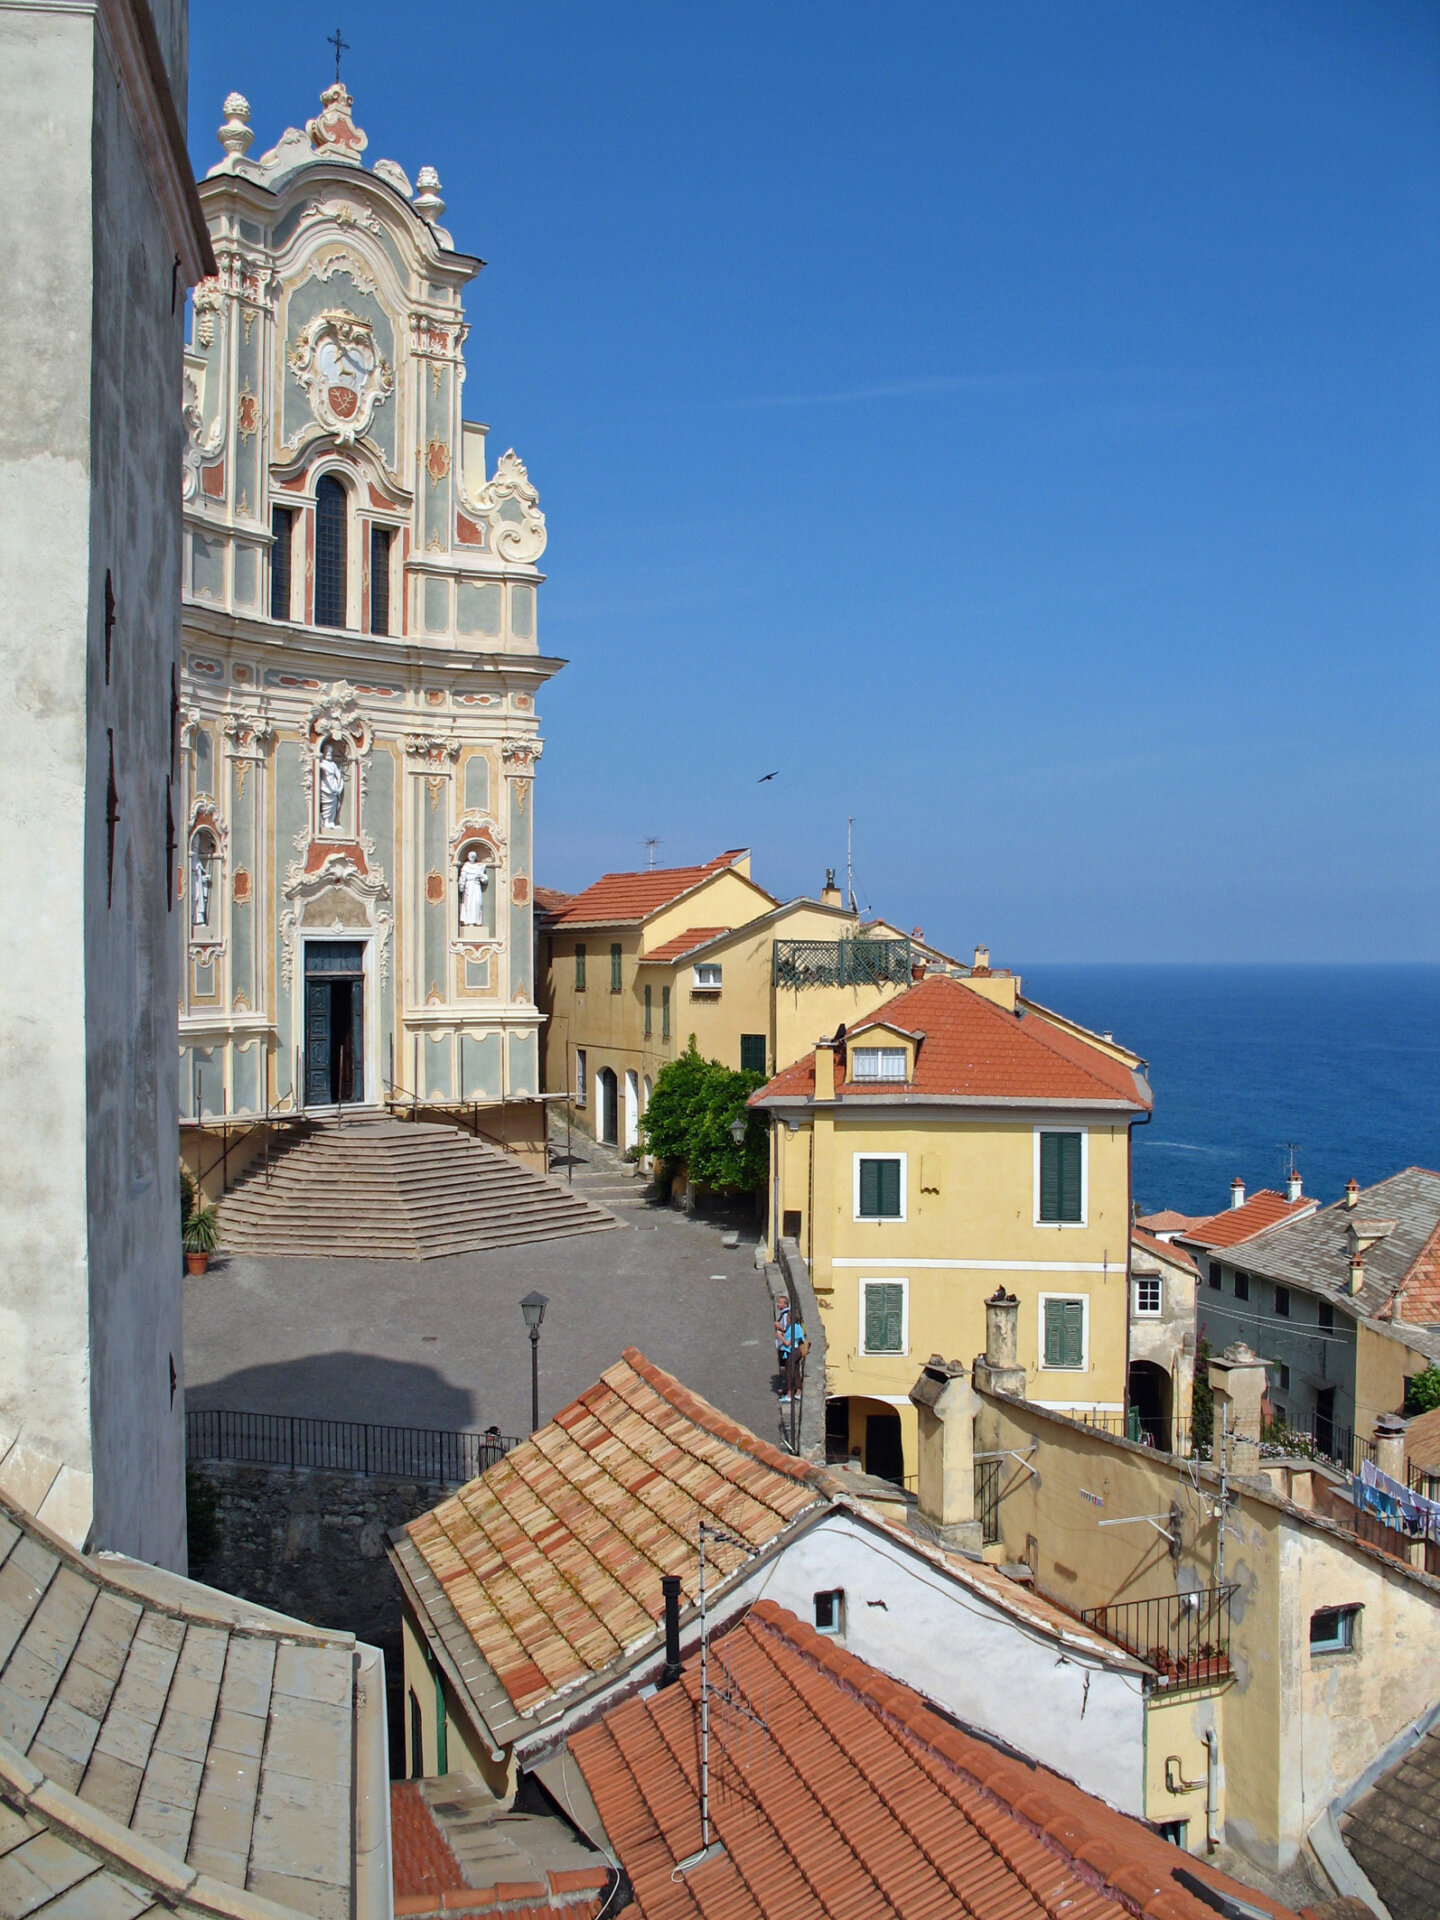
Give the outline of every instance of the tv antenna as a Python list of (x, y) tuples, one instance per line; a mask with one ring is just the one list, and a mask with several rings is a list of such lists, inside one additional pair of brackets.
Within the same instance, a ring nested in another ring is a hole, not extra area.
[(644, 839), (642, 843), (647, 851), (647, 871), (653, 871), (655, 866), (655, 853), (661, 842), (658, 837), (651, 836)]
[[(700, 1622), (701, 1678), (701, 1745), (700, 1770), (701, 1848), (678, 1863), (671, 1872), (672, 1881), (681, 1879), (690, 1871), (724, 1851), (724, 1842), (712, 1837), (710, 1817), (709, 1756), (711, 1687), (709, 1679), (708, 1625), (706, 1602), (706, 1539), (729, 1545), (748, 1556), (750, 1550), (746, 1543), (723, 1529), (702, 1520), (699, 1524), (699, 1580), (698, 1601)], [(763, 1717), (756, 1714), (740, 1696), (731, 1676), (721, 1663), (732, 1685), (718, 1690), (721, 1701), (767, 1734), (769, 1730)]]
[(853, 835), (853, 816), (847, 816), (847, 911), (854, 913), (854, 904), (852, 843)]
[(1279, 1143), (1281, 1150), (1287, 1154), (1287, 1176), (1293, 1176), (1295, 1172), (1295, 1156), (1302, 1143), (1288, 1141)]

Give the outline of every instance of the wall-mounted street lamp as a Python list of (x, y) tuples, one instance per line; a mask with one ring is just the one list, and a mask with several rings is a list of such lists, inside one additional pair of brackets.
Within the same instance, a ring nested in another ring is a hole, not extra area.
[(537, 1291), (532, 1291), (520, 1302), (531, 1345), (532, 1363), (532, 1407), (531, 1434), (540, 1426), (538, 1371), (538, 1351), (540, 1331), (548, 1301), (545, 1295)]

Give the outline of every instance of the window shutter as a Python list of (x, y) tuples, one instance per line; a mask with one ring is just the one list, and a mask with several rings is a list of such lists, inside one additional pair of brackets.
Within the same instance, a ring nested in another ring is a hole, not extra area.
[(622, 949), (620, 944), (613, 942), (610, 948), (611, 976), (610, 986), (612, 992), (619, 992), (622, 988)]
[[(880, 1212), (880, 1170), (882, 1163), (875, 1160), (862, 1160), (860, 1170), (860, 1214), (866, 1217), (877, 1217)], [(871, 1289), (872, 1298), (877, 1289)]]
[(1066, 1222), (1079, 1222), (1082, 1217), (1081, 1172), (1081, 1137), (1078, 1133), (1057, 1135), (1059, 1151), (1059, 1219)]
[(898, 1283), (871, 1283), (865, 1288), (865, 1348), (868, 1353), (899, 1353), (903, 1351), (903, 1286)]
[(766, 1069), (767, 1037), (764, 1035), (742, 1034), (740, 1042), (740, 1064), (742, 1071), (764, 1073)]
[(1063, 1302), (1064, 1346), (1064, 1365), (1069, 1368), (1079, 1368), (1083, 1361), (1083, 1332), (1084, 1310), (1082, 1301)]
[(900, 1211), (900, 1164), (898, 1160), (888, 1159), (875, 1163), (879, 1173), (879, 1211), (883, 1217), (898, 1218)]
[(1057, 1368), (1063, 1365), (1064, 1331), (1063, 1302), (1047, 1301), (1045, 1305), (1045, 1354), (1044, 1363), (1047, 1368)]
[(884, 1290), (881, 1286), (873, 1285), (866, 1288), (866, 1317), (865, 1344), (868, 1352), (881, 1351), (883, 1346), (885, 1315), (883, 1294)]
[(648, 1038), (652, 1033), (652, 986), (647, 983), (644, 988), (644, 1036)]
[(575, 965), (575, 992), (584, 992), (586, 988), (586, 946), (582, 943), (576, 946), (574, 955)]
[(669, 985), (664, 985), (662, 989), (662, 1038), (669, 1039), (671, 1031), (670, 1017), (671, 1001), (671, 990)]
[[(1046, 1223), (1060, 1219), (1059, 1136), (1051, 1133), (1042, 1133), (1040, 1139), (1040, 1219)], [(1047, 1306), (1047, 1325), (1050, 1311)]]

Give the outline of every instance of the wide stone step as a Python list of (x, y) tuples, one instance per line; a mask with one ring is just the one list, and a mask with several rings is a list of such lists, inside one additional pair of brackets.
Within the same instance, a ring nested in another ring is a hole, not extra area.
[(409, 1123), (377, 1116), (315, 1125), (290, 1137), (272, 1152), (269, 1167), (253, 1166), (219, 1205), (222, 1246), (236, 1253), (419, 1259), (608, 1230), (620, 1225), (613, 1214), (554, 1178), (530, 1170), (499, 1149), (462, 1130), (433, 1123)]

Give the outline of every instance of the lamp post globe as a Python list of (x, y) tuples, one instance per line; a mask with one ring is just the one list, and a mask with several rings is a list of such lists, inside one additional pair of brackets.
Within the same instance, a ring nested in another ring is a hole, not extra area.
[(737, 1148), (742, 1146), (748, 1129), (748, 1122), (744, 1116), (737, 1116), (730, 1124), (729, 1131), (733, 1141)]

